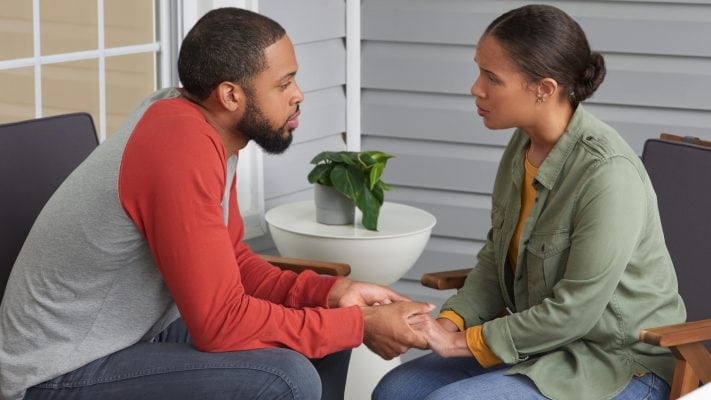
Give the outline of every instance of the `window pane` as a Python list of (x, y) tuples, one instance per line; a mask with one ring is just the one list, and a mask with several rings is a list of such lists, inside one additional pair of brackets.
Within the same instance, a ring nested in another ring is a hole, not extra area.
[(112, 57), (106, 58), (106, 77), (107, 137), (114, 133), (121, 124), (126, 116), (146, 97), (156, 89), (155, 53), (144, 53), (132, 55)]
[(32, 20), (32, 1), (5, 1), (0, 9), (0, 44), (0, 60), (4, 60), (18, 58), (27, 58), (33, 56), (32, 31), (33, 33)]
[(0, 88), (4, 88), (0, 92), (0, 123), (12, 122), (17, 121), (34, 118), (34, 92), (33, 67), (23, 68), (4, 70), (0, 71)]
[(99, 101), (98, 76), (98, 59), (43, 65), (42, 70), (42, 94), (43, 116), (83, 111), (91, 113), (95, 124), (99, 125), (98, 113)]
[(41, 48), (42, 55), (98, 49), (97, 8), (96, 0), (46, 0), (40, 2)]
[(117, 47), (131, 45), (150, 43), (154, 41), (154, 2), (143, 0), (123, 0), (121, 1), (104, 1), (104, 8), (105, 32), (105, 47)]

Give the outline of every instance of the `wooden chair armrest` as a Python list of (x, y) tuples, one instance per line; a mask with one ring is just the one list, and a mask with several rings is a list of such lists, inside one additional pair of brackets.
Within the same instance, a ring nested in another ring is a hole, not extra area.
[(313, 271), (319, 274), (323, 274), (337, 276), (349, 276), (351, 269), (349, 264), (335, 262), (311, 260), (268, 255), (260, 254), (261, 257), (271, 264), (280, 268), (293, 271), (298, 273), (308, 269)]
[(427, 287), (439, 290), (453, 289), (457, 289), (463, 286), (466, 277), (471, 269), (469, 268), (463, 269), (422, 274), (421, 284)]
[(700, 146), (711, 147), (711, 141), (706, 141), (701, 139), (697, 137), (688, 136), (684, 136), (667, 133), (660, 133), (660, 139), (670, 141), (685, 142)]
[(711, 340), (711, 319), (697, 321), (671, 325), (641, 330), (640, 335), (640, 340), (646, 343), (662, 347), (669, 347)]

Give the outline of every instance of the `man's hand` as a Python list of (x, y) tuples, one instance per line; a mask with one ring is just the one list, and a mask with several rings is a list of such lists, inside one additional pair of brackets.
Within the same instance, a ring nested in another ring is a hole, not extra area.
[(466, 342), (466, 336), (465, 332), (460, 332), (454, 323), (444, 318), (434, 319), (429, 314), (418, 314), (410, 317), (409, 322), (412, 328), (424, 336), (430, 348), (436, 353), (442, 357), (468, 357), (472, 356)]
[(350, 280), (346, 278), (342, 278), (335, 283), (329, 295), (328, 303), (330, 307), (366, 306), (385, 304), (401, 301), (410, 301), (410, 299), (395, 292), (391, 289), (387, 287), (371, 283)]
[(393, 303), (362, 308), (365, 322), (364, 343), (373, 351), (385, 359), (391, 359), (405, 352), (411, 347), (427, 349), (427, 342), (424, 336), (414, 331), (408, 324), (408, 320), (415, 315), (428, 313), (434, 309), (434, 305), (420, 302), (406, 302), (401, 301)]

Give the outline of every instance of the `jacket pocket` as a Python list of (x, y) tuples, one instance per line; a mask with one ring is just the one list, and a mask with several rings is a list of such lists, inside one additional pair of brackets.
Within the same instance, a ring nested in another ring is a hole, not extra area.
[(570, 247), (570, 238), (568, 230), (551, 233), (533, 233), (526, 244), (527, 257), (526, 262), (528, 277), (528, 288), (530, 305), (534, 305), (542, 302), (544, 298), (552, 297), (552, 290), (556, 283), (562, 278), (568, 259)]

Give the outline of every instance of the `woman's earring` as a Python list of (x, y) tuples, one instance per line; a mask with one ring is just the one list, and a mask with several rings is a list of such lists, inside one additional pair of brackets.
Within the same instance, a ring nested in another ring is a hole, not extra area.
[(545, 100), (544, 96), (540, 95), (538, 95), (536, 100), (536, 104), (542, 104)]

